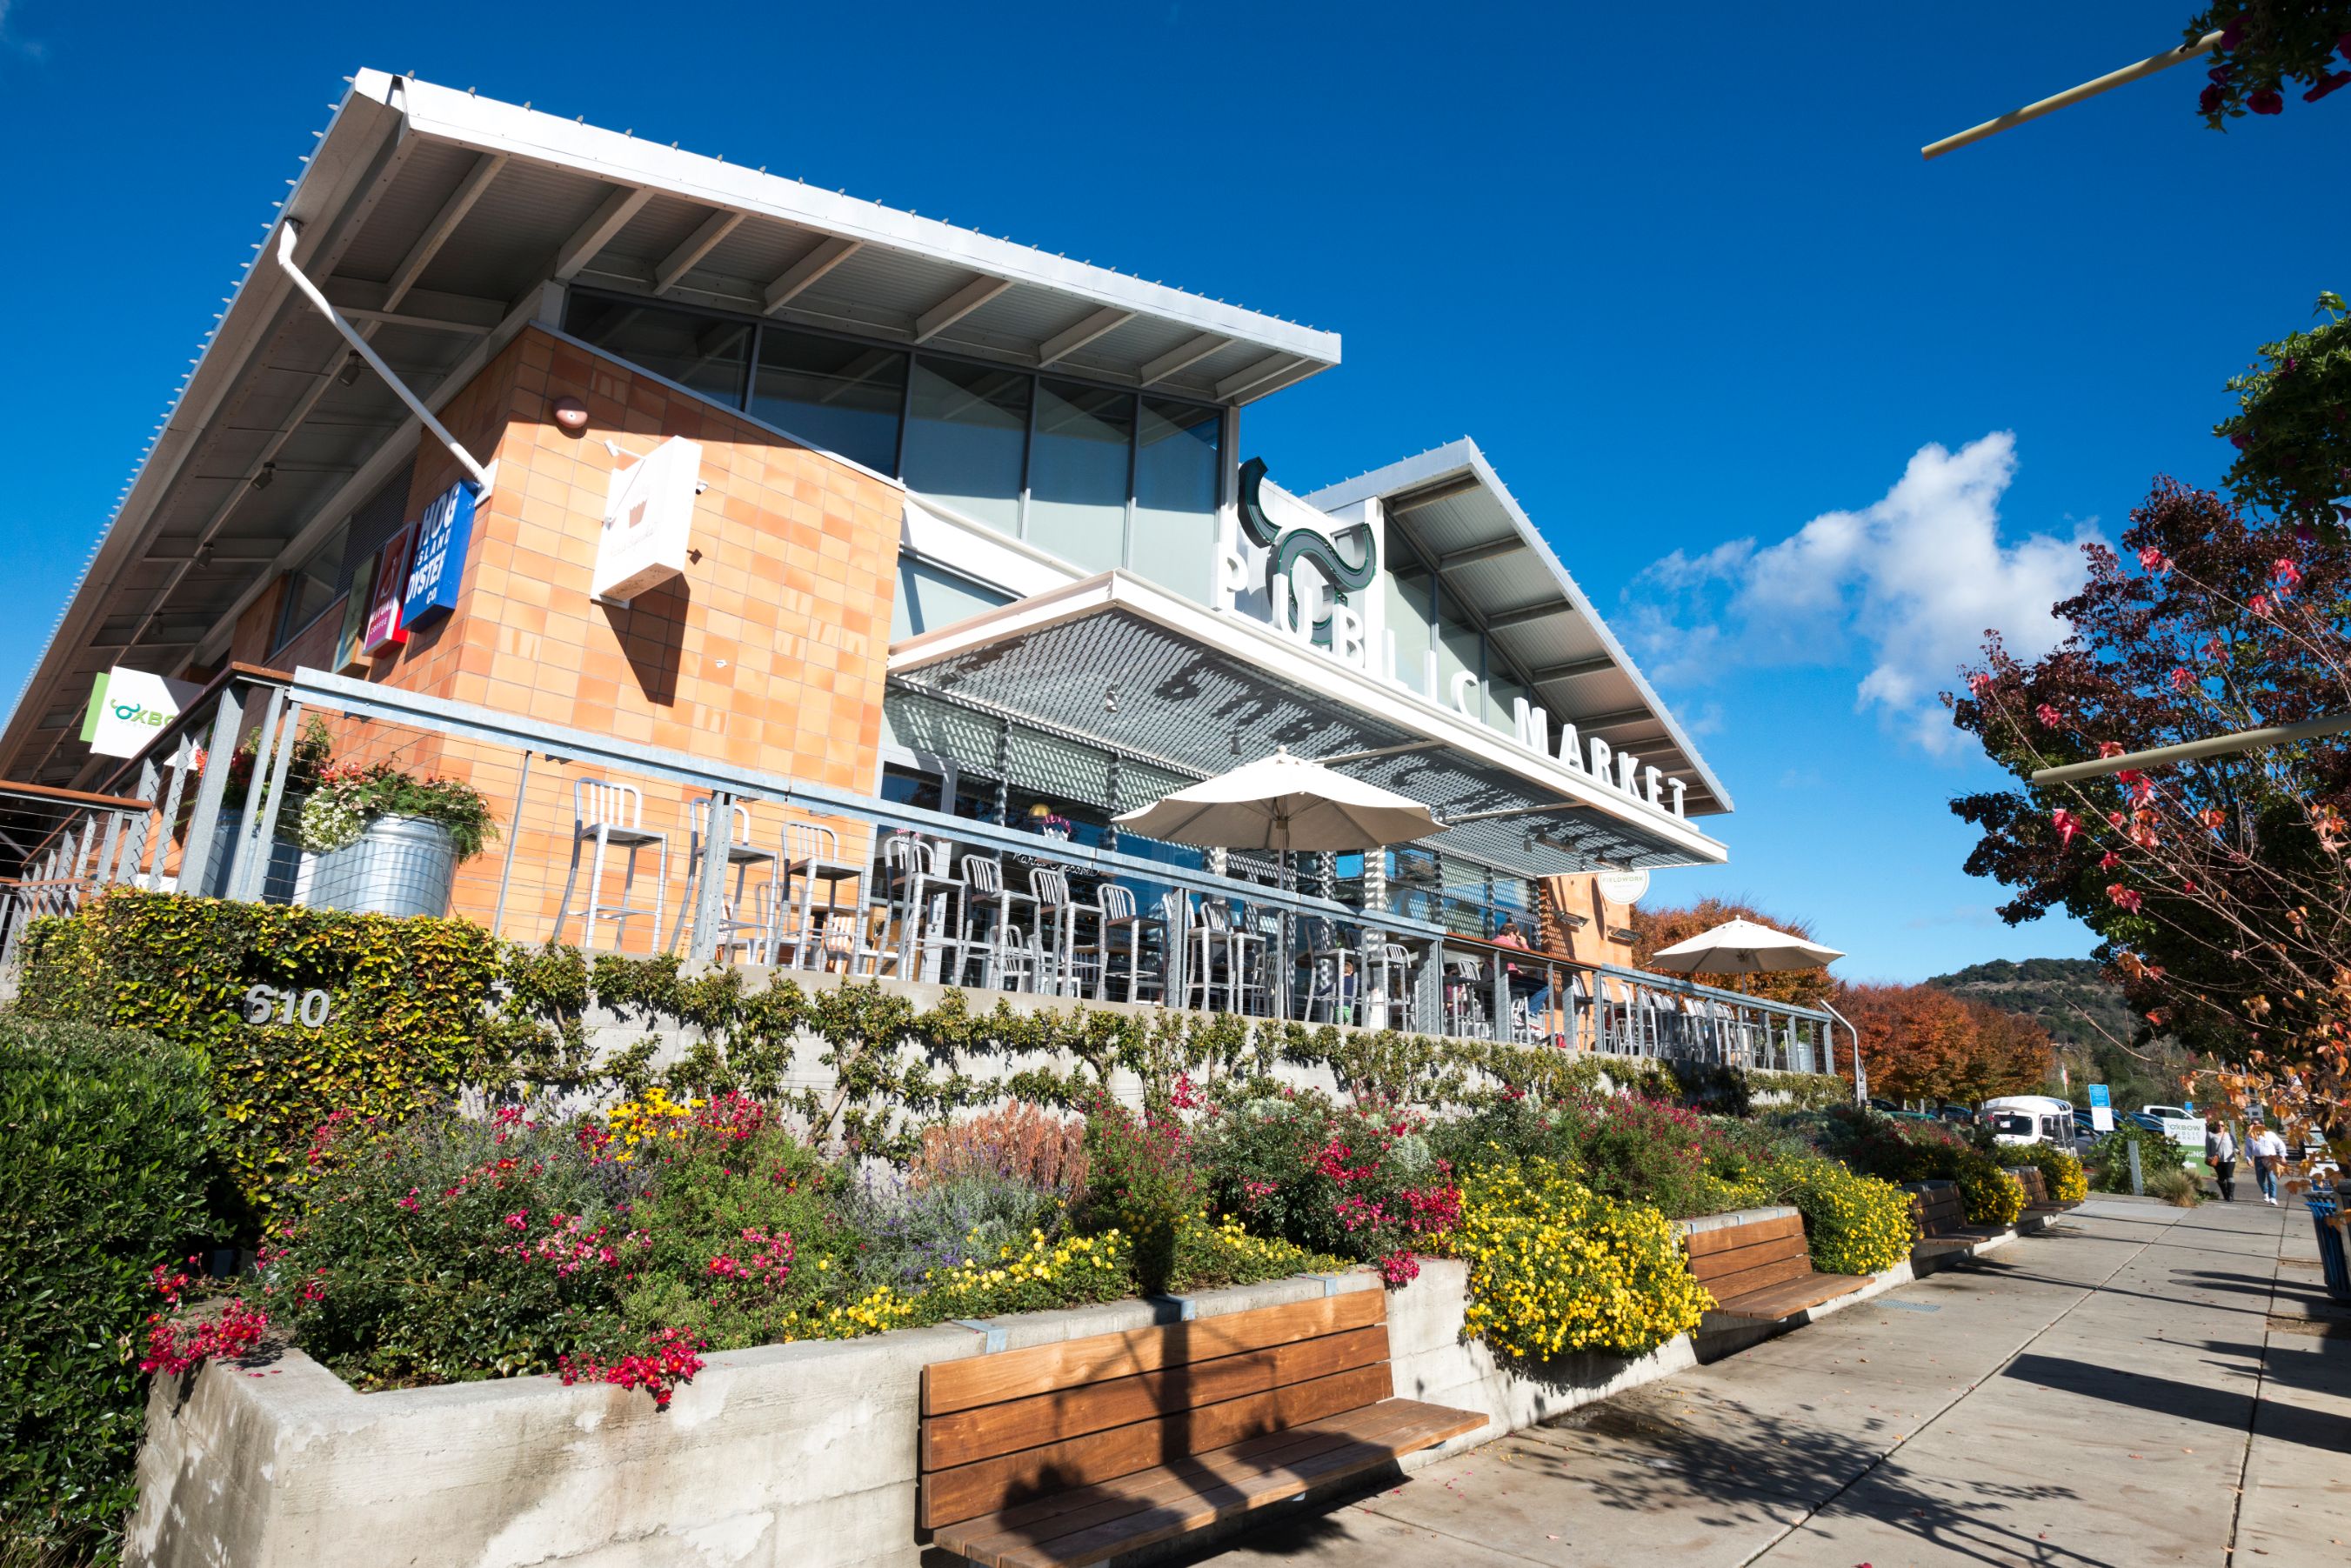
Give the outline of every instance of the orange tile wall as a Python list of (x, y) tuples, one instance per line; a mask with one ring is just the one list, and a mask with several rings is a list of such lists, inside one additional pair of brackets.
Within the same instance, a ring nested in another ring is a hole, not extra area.
[[(455, 611), (370, 669), (371, 680), (790, 779), (866, 791), (875, 779), (902, 497), (896, 486), (534, 329), (514, 341), (441, 412), (444, 423), (476, 457), (496, 456), (495, 491), (477, 511)], [(601, 444), (608, 437), (639, 456), (674, 434), (702, 443), (704, 491), (695, 512), (693, 562), (683, 579), (618, 609), (592, 603), (589, 589), (609, 476), (620, 465)], [(573, 780), (601, 768), (535, 759), (502, 934), (530, 940), (549, 935), (572, 844)], [(503, 834), (514, 812), (518, 753), (355, 720), (336, 721), (338, 761), (396, 758), (407, 769), (465, 778), (485, 794)], [(643, 826), (669, 837), (664, 927), (681, 895), (688, 844), (684, 801), (676, 788), (644, 782)], [(461, 869), (455, 913), (488, 921), (505, 853), (501, 842)], [(429, 436), (421, 446), (406, 511), (412, 518), (460, 476), (455, 459)], [(753, 807), (754, 843), (779, 851), (787, 815), (779, 805)], [(568, 394), (588, 404), (587, 432), (569, 436), (552, 420), (552, 402)], [(862, 823), (834, 821), (844, 858), (862, 862), (869, 847)], [(642, 921), (625, 944), (640, 953), (654, 945)], [(754, 904), (765, 866), (751, 868), (744, 903)], [(643, 882), (653, 877), (654, 857), (639, 861)]]

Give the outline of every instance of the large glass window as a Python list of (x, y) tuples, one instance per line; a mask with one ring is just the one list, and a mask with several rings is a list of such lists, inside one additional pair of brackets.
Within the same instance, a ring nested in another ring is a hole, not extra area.
[(1090, 572), (1124, 565), (1130, 455), (1134, 432), (1134, 398), (1132, 393), (1050, 380), (1040, 382), (1034, 442), (1030, 456), (1026, 537), (1031, 543)]
[[(1428, 695), (1430, 699), (1449, 710), (1453, 709), (1456, 676), (1465, 673), (1483, 678), (1483, 639), (1476, 630), (1448, 618), (1441, 618), (1436, 630), (1437, 643), (1438, 688)], [(1480, 697), (1473, 692), (1463, 706), (1473, 717), (1481, 715)]]
[(582, 296), (575, 302), (567, 319), (572, 335), (699, 393), (736, 406), (741, 406), (751, 334), (748, 325), (706, 315), (599, 296)]
[(1489, 645), (1489, 672), (1487, 690), (1488, 723), (1505, 733), (1515, 733), (1515, 702), (1520, 700), (1532, 703), (1535, 697), (1530, 689), (1504, 673), (1493, 649)]
[(349, 528), (348, 523), (336, 528), (321, 545), (288, 576), (278, 621), (274, 649), (285, 645), (325, 612), (341, 594), (349, 580), (343, 570)]
[(883, 474), (896, 473), (899, 428), (904, 396), (908, 356), (901, 352), (771, 326), (761, 329), (749, 411), (756, 417)]
[(997, 367), (922, 357), (915, 361), (904, 456), (904, 479), (911, 488), (1009, 533), (1018, 533), (1032, 377)]
[(1006, 595), (982, 587), (902, 551), (899, 559), (899, 585), (893, 601), (892, 640), (940, 630), (1008, 601)]
[(1147, 396), (1142, 399), (1134, 476), (1135, 517), (1129, 568), (1141, 576), (1204, 603), (1211, 598), (1218, 484), (1222, 467), (1221, 410)]

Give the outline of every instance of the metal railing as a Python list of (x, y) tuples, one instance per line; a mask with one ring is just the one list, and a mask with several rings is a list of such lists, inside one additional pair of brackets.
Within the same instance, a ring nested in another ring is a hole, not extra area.
[[(338, 762), (380, 760), (466, 779), (488, 800), (503, 841), (456, 871), (454, 906), (507, 939), (583, 941), (590, 906), (628, 905), (636, 916), (592, 934), (643, 955), (674, 949), (688, 962), (754, 962), (914, 981), (957, 981), (1094, 998), (1232, 1010), (1646, 1058), (1821, 1072), (1836, 1068), (1830, 1014), (1680, 979), (1525, 950), (1502, 953), (1424, 918), (1213, 871), (1162, 846), (1092, 846), (466, 704), (304, 669), (292, 675), (240, 666), (220, 678), (117, 778), (140, 792), (110, 849), (75, 888), (129, 883), (252, 901), (306, 902), (311, 858), (289, 841), (301, 813), (298, 746), (306, 718), (329, 718)], [(1132, 960), (1113, 972), (1102, 889), (1123, 887), (1140, 916), (1165, 922), (1132, 944), (1149, 954), (1152, 984), (1138, 988)], [(831, 828), (839, 847), (831, 873), (811, 866), (793, 829)], [(921, 842), (931, 874), (918, 891), (903, 873), (906, 841)], [(972, 862), (994, 862), (997, 885), (976, 889)], [(822, 904), (810, 891), (811, 875), (834, 877)], [(1217, 920), (1222, 936), (1197, 937), (1196, 921)], [(1043, 902), (1031, 883), (1067, 892)]]

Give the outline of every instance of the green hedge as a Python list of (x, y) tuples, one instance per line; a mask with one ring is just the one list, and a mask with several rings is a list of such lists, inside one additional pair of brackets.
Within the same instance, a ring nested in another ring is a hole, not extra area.
[(37, 1557), (37, 1542), (87, 1546), (112, 1535), (134, 1498), (132, 1469), (142, 1428), (145, 1378), (137, 1371), (144, 1317), (160, 1304), (150, 1280), (153, 1266), (186, 1256), (212, 1229), (204, 1197), (214, 1114), (202, 1053), (150, 1036), (0, 1014), (0, 1557)]
[[(221, 1155), (243, 1199), (261, 1219), (277, 1205), (286, 1176), (299, 1167), (309, 1134), (338, 1108), (396, 1120), (444, 1101), (494, 1053), (497, 1030), (486, 1008), (501, 972), (500, 949), (482, 928), (461, 920), (403, 920), (115, 890), (70, 920), (37, 922), (27, 935), (21, 1008), (27, 1015), (146, 1030), (205, 1054), (224, 1125)], [(329, 1003), (321, 1027), (292, 1021), (247, 1022), (247, 990), (256, 984), (294, 995), (324, 989)]]

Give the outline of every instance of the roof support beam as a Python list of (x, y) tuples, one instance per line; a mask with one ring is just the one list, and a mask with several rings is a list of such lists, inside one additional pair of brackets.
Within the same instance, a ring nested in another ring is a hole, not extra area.
[(1528, 672), (1530, 679), (1537, 684), (1606, 671), (1615, 667), (1616, 662), (1613, 655), (1603, 653), (1533, 668)]
[(1514, 535), (1510, 538), (1448, 552), (1439, 557), (1437, 564), (1438, 571), (1446, 571), (1512, 554), (1530, 548), (1525, 540)]
[(1320, 765), (1326, 766), (1364, 761), (1440, 748), (1444, 743), (1435, 739), (1426, 739), (1389, 746), (1331, 755), (1310, 759)]
[(507, 153), (485, 153), (477, 159), (466, 178), (452, 194), (390, 279), (381, 310), (393, 311), (507, 162)]
[(1484, 619), (1488, 630), (1499, 630), (1539, 621), (1556, 614), (1569, 612), (1573, 608), (1565, 597), (1554, 601), (1488, 613)]
[(1217, 382), (1214, 390), (1216, 397), (1221, 401), (1238, 398), (1280, 376), (1296, 366), (1298, 356), (1284, 353), (1277, 353), (1260, 360)]
[(1079, 349), (1134, 319), (1134, 312), (1106, 307), (1092, 313), (1069, 329), (1045, 340), (1040, 347), (1038, 364), (1041, 368), (1051, 365)]
[(1457, 475), (1402, 494), (1385, 502), (1386, 510), (1393, 516), (1420, 508), (1481, 487), (1482, 481), (1475, 472)]
[(558, 251), (551, 276), (558, 281), (569, 282), (595, 259), (652, 198), (653, 192), (646, 187), (623, 187), (613, 190)]
[(657, 297), (668, 292), (715, 247), (745, 221), (746, 214), (740, 212), (717, 211), (711, 214), (694, 233), (656, 267), (653, 293)]
[(1656, 722), (1657, 715), (1647, 706), (1636, 706), (1580, 716), (1561, 716), (1573, 721), (1580, 729), (1590, 730), (1612, 727), (1642, 721)]
[(1010, 280), (983, 274), (977, 277), (928, 310), (915, 317), (913, 340), (916, 343), (925, 342), (1006, 291), (1012, 286)]
[(1228, 346), (1234, 340), (1216, 333), (1204, 333), (1195, 337), (1145, 363), (1139, 369), (1139, 385), (1149, 387), (1184, 370)]
[(813, 249), (770, 282), (763, 292), (764, 310), (772, 315), (862, 248), (862, 241), (831, 235), (819, 243)]

